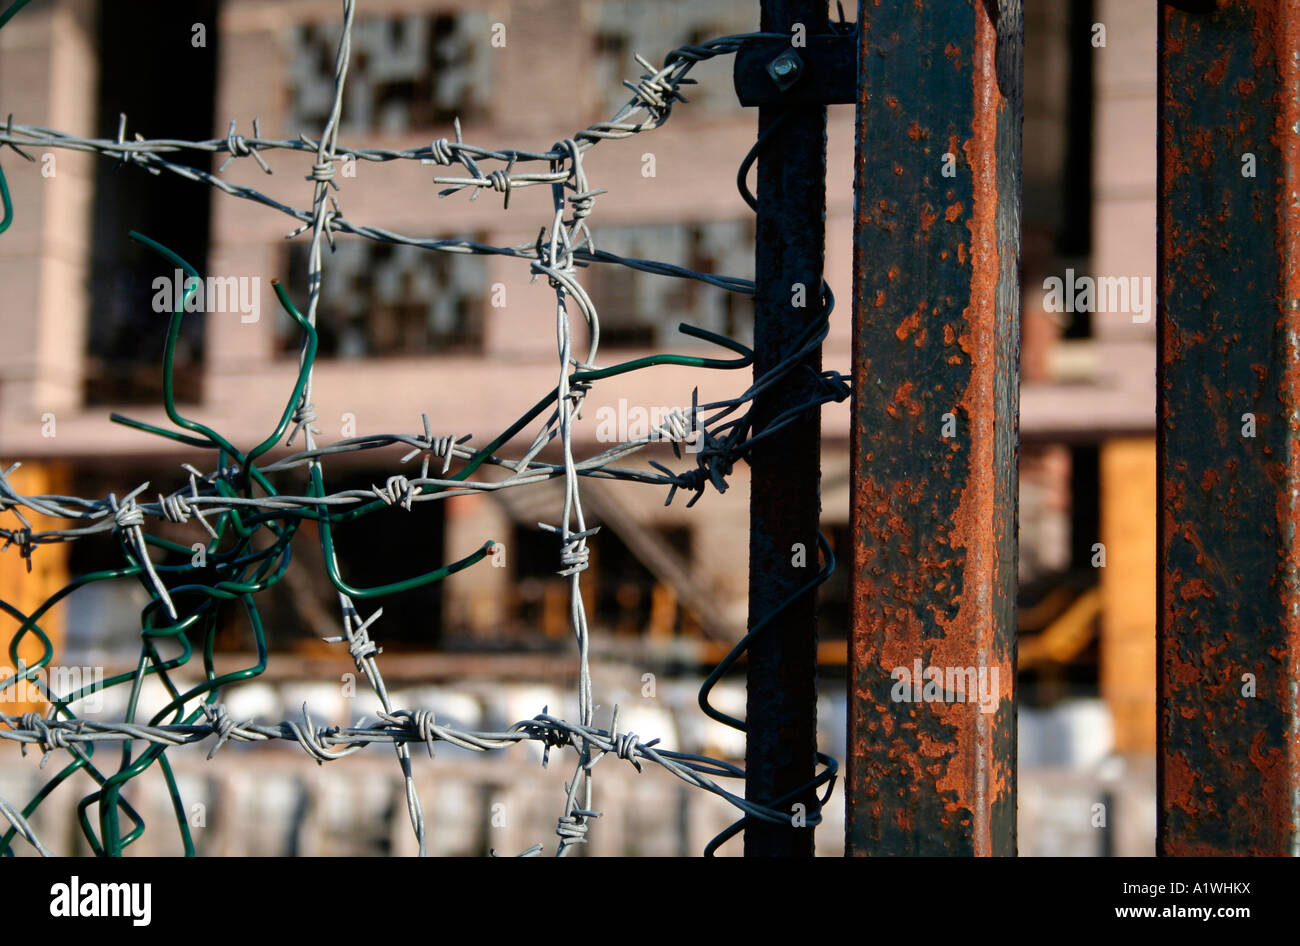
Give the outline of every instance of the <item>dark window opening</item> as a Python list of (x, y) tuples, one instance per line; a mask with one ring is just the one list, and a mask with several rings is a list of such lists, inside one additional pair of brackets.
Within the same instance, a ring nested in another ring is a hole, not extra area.
[(623, 56), (627, 48), (627, 37), (621, 34), (599, 31), (596, 35), (596, 50), (599, 55), (607, 55), (617, 57)]
[[(330, 530), (340, 577), (351, 586), (365, 589), (409, 579), (446, 565), (444, 503), (414, 503), (410, 512), (398, 505), (381, 508), (354, 520), (337, 524)], [(342, 633), (338, 591), (328, 578), (318, 530), (313, 522), (304, 522), (292, 542), (292, 560), (283, 579), (257, 599), (264, 621), (273, 628), (280, 647), (320, 653), (323, 647), (346, 654), (344, 645), (321, 644), (321, 638)], [(353, 602), (363, 621), (382, 606), (383, 614), (370, 628), (371, 638), (386, 651), (436, 650), (444, 641), (443, 582), (437, 581), (402, 592), (385, 595), (380, 599), (353, 598)], [(337, 466), (326, 477), (326, 491), (369, 490), (376, 484), (382, 486), (392, 471), (389, 467), (340, 470)]]
[[(468, 12), (432, 16), (427, 14), (356, 20), (353, 30), (349, 74), (340, 129), (347, 133), (371, 132), (398, 133), (452, 123), (456, 117), (468, 123), (485, 118), (490, 93), (489, 18), (484, 14)], [(327, 122), (333, 101), (333, 70), (340, 29), (336, 22), (328, 21), (299, 27), (292, 32), (294, 46), (290, 95), (292, 132), (319, 129)]]
[(817, 604), (817, 632), (820, 639), (847, 639), (852, 618), (851, 613), (852, 594), (851, 577), (853, 567), (851, 530), (847, 524), (827, 524), (823, 523), (821, 527), (836, 557), (836, 569), (819, 588)]
[[(1057, 242), (1058, 254), (1068, 258), (1086, 258), (1092, 250), (1094, 79), (1095, 50), (1091, 45), (1091, 26), (1094, 21), (1094, 0), (1071, 0), (1069, 19), (1069, 72), (1066, 108), (1066, 150), (1060, 185), (1063, 204), (1062, 220)], [(1092, 312), (1075, 312), (1063, 333), (1065, 338), (1089, 338), (1092, 334)]]
[[(486, 270), (482, 258), (360, 240), (340, 240), (324, 261), (322, 290), (317, 317), (319, 357), (351, 358), (432, 354), (473, 353), (482, 349)], [(309, 244), (303, 241), (289, 246), (287, 266), (289, 292), (304, 312), (307, 304)], [(281, 353), (297, 353), (299, 344), (298, 327), (281, 311), (276, 325)]]
[[(445, 504), (437, 501), (414, 504), (410, 512), (397, 505), (378, 510), (356, 520), (335, 526), (332, 535), (341, 575), (348, 584), (364, 589), (412, 578), (445, 565)], [(437, 648), (443, 637), (443, 583), (438, 581), (376, 600), (355, 599), (363, 620), (381, 605), (384, 613), (374, 627), (372, 638), (384, 648), (421, 650)], [(375, 483), (382, 485), (388, 471), (378, 470), (330, 475), (326, 486), (331, 492), (369, 488)], [(337, 611), (337, 596), (323, 569), (317, 572), (316, 581), (333, 613)]]
[[(638, 51), (657, 67), (668, 50), (755, 29), (758, 22), (759, 4), (738, 3), (734, 0), (693, 0), (677, 3), (647, 3), (642, 0), (601, 0), (596, 9), (597, 48), (593, 69), (594, 87), (601, 92), (598, 118), (608, 118), (631, 99), (629, 90), (620, 84), (623, 79), (635, 81), (642, 71), (632, 56)], [(690, 104), (686, 111), (693, 115), (741, 114), (730, 79), (731, 69), (729, 56), (702, 62), (691, 72), (698, 83), (682, 89)]]
[[(85, 399), (88, 404), (157, 402), (162, 397), (162, 357), (169, 311), (154, 311), (155, 278), (173, 279), (174, 268), (151, 251), (129, 240), (128, 231), (137, 230), (175, 251), (207, 276), (211, 192), (206, 186), (166, 173), (155, 176), (140, 168), (101, 157), (96, 164), (91, 264), (92, 302), (86, 345)], [(136, 0), (130, 17), (113, 16), (107, 3), (99, 4), (99, 96), (96, 120), (97, 137), (117, 137), (120, 114), (127, 114), (126, 135), (202, 140), (212, 137), (219, 41), (216, 0), (179, 4), (166, 0)], [(193, 402), (200, 398), (204, 335), (203, 317), (196, 312), (183, 319), (175, 362), (175, 389), (178, 400)], [(211, 171), (212, 155), (200, 152), (168, 154), (169, 161)], [(191, 43), (195, 23), (206, 25), (205, 47)]]
[[(590, 266), (584, 278), (599, 312), (602, 344), (612, 347), (676, 346), (697, 344), (677, 331), (681, 321), (732, 337), (744, 343), (752, 338), (753, 300), (751, 295), (731, 292), (694, 279), (654, 275), (613, 264)], [(754, 221), (750, 220), (724, 220), (697, 224), (653, 225), (601, 229), (601, 248), (627, 257), (665, 260), (695, 271), (744, 278), (753, 278)]]
[[(592, 631), (628, 635), (644, 634), (671, 636), (692, 628), (693, 623), (678, 604), (675, 591), (658, 580), (612, 530), (604, 529), (587, 544), (590, 551), (589, 567), (583, 574), (582, 589)], [(513, 537), (515, 579), (512, 606), (514, 619), (522, 635), (536, 635), (539, 630), (544, 639), (561, 639), (569, 635), (569, 580), (559, 575), (561, 542), (554, 533), (516, 526)], [(659, 527), (654, 529), (683, 561), (691, 561), (691, 529), (684, 527)]]

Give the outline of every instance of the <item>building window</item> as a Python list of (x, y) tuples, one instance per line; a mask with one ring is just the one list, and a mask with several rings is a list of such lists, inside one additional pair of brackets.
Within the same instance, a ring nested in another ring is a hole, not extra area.
[[(676, 590), (657, 579), (613, 529), (604, 529), (589, 545), (589, 567), (583, 577), (583, 594), (591, 629), (598, 633), (670, 637), (680, 633), (699, 634), (698, 626), (679, 604)], [(511, 545), (516, 580), (511, 592), (511, 618), (520, 635), (567, 641), (571, 633), (570, 580), (559, 575), (561, 543), (555, 534), (516, 524)], [(691, 562), (691, 530), (685, 527), (649, 526), (685, 562)]]
[[(758, 4), (737, 3), (733, 0), (679, 0), (667, 3), (647, 3), (642, 0), (605, 0), (597, 15), (593, 77), (602, 98), (601, 117), (609, 118), (631, 98), (631, 92), (620, 83), (625, 79), (635, 81), (641, 71), (633, 57), (637, 53), (657, 67), (668, 52), (684, 45), (695, 44), (726, 35), (758, 30), (759, 14)], [(692, 114), (730, 112), (741, 114), (731, 79), (731, 56), (698, 63), (690, 73), (699, 83), (682, 87), (682, 92), (689, 101), (688, 111)]]
[[(211, 197), (206, 188), (172, 174), (154, 175), (101, 158), (93, 167), (94, 190), (90, 257), (92, 308), (86, 329), (84, 391), (86, 405), (156, 403), (162, 400), (162, 362), (169, 315), (154, 310), (155, 278), (173, 278), (174, 266), (126, 237), (134, 229), (164, 244), (207, 275)], [(171, 42), (170, 37), (188, 33), (193, 22), (214, 22), (218, 11), (215, 0), (179, 4), (166, 0), (136, 0), (128, 17), (106, 1), (99, 4), (97, 134), (114, 138), (122, 112), (130, 116), (126, 131), (198, 140), (209, 138), (213, 126), (220, 38), (213, 30), (205, 47)], [(205, 316), (195, 313), (182, 319), (174, 363), (174, 394), (177, 401), (195, 403), (202, 397)], [(170, 153), (167, 160), (206, 171), (213, 169), (211, 153)], [(226, 330), (218, 321), (213, 331)]]
[[(426, 13), (386, 18), (364, 18), (354, 23), (348, 73), (339, 130), (345, 134), (371, 132), (398, 134), (449, 123), (456, 117), (471, 122), (483, 117), (489, 98), (491, 76), (488, 62), (491, 23), (486, 13), (431, 14)], [(333, 102), (334, 64), (341, 26), (334, 20), (296, 26), (291, 39), (290, 128), (310, 134), (325, 126)]]
[(817, 631), (820, 638), (826, 640), (847, 638), (852, 619), (852, 603), (853, 541), (850, 526), (846, 523), (822, 523), (820, 528), (832, 549), (836, 559), (836, 569), (817, 590)]
[[(348, 358), (477, 352), (481, 346), (486, 273), (483, 258), (356, 239), (339, 239), (333, 252), (324, 249), (323, 283), (317, 316), (320, 357)], [(290, 245), (287, 266), (289, 291), (299, 308), (305, 312), (308, 294), (308, 244), (305, 240)], [(297, 353), (299, 342), (298, 326), (281, 311), (277, 324), (280, 351)]]
[[(678, 346), (697, 343), (678, 332), (677, 325), (684, 322), (734, 338), (747, 345), (752, 340), (753, 296), (731, 292), (697, 280), (644, 273), (614, 264), (594, 264), (583, 278), (598, 309), (602, 344), (613, 347)], [(667, 261), (696, 271), (752, 279), (754, 268), (754, 224), (752, 220), (726, 220), (695, 224), (650, 225), (618, 228), (601, 226), (596, 233), (597, 248), (623, 256)]]

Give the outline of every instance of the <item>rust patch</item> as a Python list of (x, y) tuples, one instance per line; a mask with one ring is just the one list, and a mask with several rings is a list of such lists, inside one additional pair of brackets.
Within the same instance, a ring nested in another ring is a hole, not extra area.
[(900, 323), (895, 333), (897, 338), (901, 341), (906, 340), (911, 332), (920, 327), (920, 313), (914, 312)]

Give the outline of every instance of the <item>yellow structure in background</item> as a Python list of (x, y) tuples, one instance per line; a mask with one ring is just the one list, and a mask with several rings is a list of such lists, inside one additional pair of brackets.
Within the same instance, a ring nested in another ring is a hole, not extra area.
[(1102, 610), (1101, 691), (1114, 719), (1115, 749), (1120, 752), (1154, 752), (1156, 747), (1156, 569), (1157, 469), (1154, 437), (1114, 439), (1104, 443), (1101, 450), (1102, 536), (1107, 558), (1101, 577)]
[[(0, 555), (0, 599), (29, 616), (69, 581), (68, 543), (51, 543), (37, 547), (30, 559), (31, 571), (27, 570), (28, 562), (11, 547), (7, 553)], [(63, 463), (25, 463), (8, 478), (16, 492), (25, 495), (67, 494), (69, 482), (68, 469)], [(10, 716), (28, 712), (43, 712), (49, 704), (14, 697), (27, 697), (29, 688), (23, 686), (21, 694), (11, 688), (0, 694), (0, 711)], [(6, 680), (16, 674), (15, 660), (6, 647), (22, 623), (7, 611), (0, 611), (0, 639), (7, 644), (0, 658)], [(54, 660), (58, 659), (64, 640), (63, 608), (58, 604), (38, 622), (54, 647)], [(26, 666), (33, 666), (44, 655), (44, 648), (38, 636), (29, 632), (20, 643), (16, 657)], [(6, 528), (19, 528), (23, 525), (10, 510), (0, 515), (0, 523)], [(61, 520), (45, 520), (33, 524), (38, 529), (59, 528)]]

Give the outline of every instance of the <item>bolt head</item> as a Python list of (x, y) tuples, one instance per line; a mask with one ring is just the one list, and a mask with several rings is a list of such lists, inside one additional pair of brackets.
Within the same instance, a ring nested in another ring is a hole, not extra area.
[(797, 54), (791, 51), (785, 51), (767, 64), (767, 71), (778, 87), (783, 91), (788, 89), (799, 80), (803, 65), (802, 61)]

